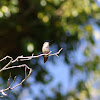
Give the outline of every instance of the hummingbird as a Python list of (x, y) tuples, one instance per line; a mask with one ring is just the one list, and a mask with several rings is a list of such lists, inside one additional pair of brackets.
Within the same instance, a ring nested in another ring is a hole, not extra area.
[[(44, 42), (43, 46), (42, 47), (42, 53), (44, 54), (48, 54), (50, 51), (49, 42)], [(44, 63), (47, 61), (48, 57), (47, 55), (42, 56), (44, 57)]]

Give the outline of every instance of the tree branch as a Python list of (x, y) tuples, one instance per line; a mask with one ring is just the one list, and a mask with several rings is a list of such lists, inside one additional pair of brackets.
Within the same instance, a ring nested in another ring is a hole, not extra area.
[[(27, 69), (29, 69), (29, 72), (27, 76), (25, 74), (25, 77), (20, 83), (13, 87), (12, 86), (16, 79), (16, 76), (15, 76), (13, 81), (10, 86), (8, 84), (8, 88), (0, 90), (0, 92), (1, 92), (3, 96), (7, 96), (7, 95), (4, 91), (12, 90), (13, 89), (21, 85), (22, 85), (23, 82), (29, 77), (32, 72), (32, 69), (30, 68), (25, 64), (22, 65), (14, 66), (3, 69), (2, 70), (2, 71), (11, 69), (25, 67)], [(8, 81), (9, 81), (11, 77), (9, 77)], [(1, 95), (0, 97), (2, 97)]]
[(58, 52), (51, 54), (49, 54), (53, 51), (51, 51), (47, 54), (41, 54), (36, 56), (35, 57), (33, 53), (32, 56), (22, 57), (24, 56), (19, 56), (17, 59), (21, 61), (23, 61), (30, 60), (34, 58), (38, 58), (38, 57), (46, 55), (51, 56), (56, 55), (54, 56), (60, 57), (58, 55), (61, 51), (63, 48), (61, 48)]
[[(32, 54), (32, 56), (22, 57), (24, 56), (18, 56), (14, 61), (12, 57), (8, 56), (7, 56), (0, 60), (1, 63), (2, 61), (7, 59), (8, 57), (10, 60), (1, 70), (0, 68), (0, 72), (11, 69), (25, 67), (25, 78), (18, 84), (13, 87), (12, 86), (16, 79), (16, 75), (14, 78), (13, 82), (12, 82), (10, 86), (9, 84), (10, 79), (11, 77), (11, 73), (8, 80), (8, 88), (4, 89), (1, 89), (0, 92), (2, 95), (3, 96), (0, 96), (1, 97), (7, 96), (8, 95), (4, 92), (10, 90), (11, 90), (23, 84), (24, 81), (29, 77), (32, 72), (32, 69), (30, 68), (25, 64), (15, 66), (11, 66), (10, 68), (10, 64), (12, 64), (18, 61), (23, 61), (30, 60), (34, 58), (37, 58), (41, 56), (48, 55), (46, 56), (51, 56), (56, 55), (54, 56), (60, 57), (58, 55), (61, 51), (63, 48), (61, 48), (58, 52), (51, 54), (50, 55), (51, 51), (47, 54), (42, 54), (35, 56)], [(27, 68), (29, 71), (28, 76), (26, 73)]]

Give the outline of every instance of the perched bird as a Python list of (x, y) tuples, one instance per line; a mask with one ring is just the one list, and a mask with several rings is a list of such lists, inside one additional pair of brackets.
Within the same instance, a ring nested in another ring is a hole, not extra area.
[[(48, 54), (50, 51), (49, 42), (44, 42), (42, 49), (42, 53), (44, 54)], [(47, 55), (44, 55), (44, 63), (47, 61), (48, 57)]]

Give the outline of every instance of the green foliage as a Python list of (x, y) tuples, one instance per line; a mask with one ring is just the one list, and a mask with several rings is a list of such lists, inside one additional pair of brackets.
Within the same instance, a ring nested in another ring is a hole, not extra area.
[[(15, 58), (19, 55), (25, 55), (23, 56), (31, 55), (33, 51), (35, 55), (36, 54), (40, 54), (42, 45), (45, 40), (54, 40), (53, 44), (57, 46), (58, 48), (63, 47), (64, 51), (63, 49), (62, 55), (64, 56), (65, 62), (69, 65), (73, 64), (74, 68), (71, 65), (71, 70), (70, 73), (74, 75), (74, 71), (77, 70), (81, 72), (82, 71), (86, 71), (89, 76), (90, 71), (91, 72), (95, 73), (94, 72), (99, 69), (99, 62), (100, 58), (93, 52), (93, 48), (95, 44), (93, 36), (93, 27), (91, 24), (92, 21), (96, 22), (96, 24), (100, 26), (100, 23), (97, 21), (100, 20), (100, 9), (96, 2), (93, 0), (0, 0), (0, 58), (2, 58), (7, 55), (11, 56)], [(66, 95), (62, 95), (60, 91), (54, 91), (55, 97), (50, 97), (45, 95), (45, 100), (67, 100), (65, 99), (72, 100), (84, 100), (84, 98), (90, 98), (89, 92), (91, 92), (87, 86), (84, 91), (83, 87), (87, 83), (83, 82), (79, 82), (77, 85), (76, 89), (72, 91), (69, 91)], [(24, 63), (28, 64), (31, 68), (32, 67), (35, 72), (36, 73), (32, 76), (35, 77), (35, 82), (40, 82), (44, 84), (44, 85), (47, 84), (52, 81), (52, 77), (51, 76), (49, 81), (45, 80), (44, 77), (49, 74), (47, 70), (42, 69), (42, 65), (38, 62), (38, 59), (36, 59), (34, 64), (32, 64), (28, 61)], [(80, 65), (79, 65), (75, 63), (71, 62), (70, 57), (69, 57), (72, 52), (79, 48), (81, 39), (85, 39), (89, 45), (85, 48), (84, 53), (84, 55), (87, 59), (87, 61)], [(5, 74), (1, 73), (0, 75), (4, 81), (8, 78), (8, 74)], [(33, 48), (31, 52), (30, 53), (27, 49), (30, 43)], [(18, 94), (13, 94), (13, 96), (17, 98), (12, 100), (17, 100)], [(15, 64), (23, 64), (19, 62)], [(5, 63), (0, 65), (0, 67), (4, 65)], [(22, 71), (18, 71), (19, 73), (23, 73)], [(35, 100), (39, 100), (38, 96)], [(13, 75), (16, 71), (16, 69), (13, 73)], [(11, 98), (12, 97), (7, 98), (10, 100)], [(80, 91), (76, 93), (76, 91)], [(25, 84), (24, 87), (26, 87)], [(83, 97), (80, 96), (82, 95)]]

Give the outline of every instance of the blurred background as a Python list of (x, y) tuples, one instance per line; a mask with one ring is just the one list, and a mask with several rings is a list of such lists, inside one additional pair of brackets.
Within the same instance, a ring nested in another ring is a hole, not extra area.
[[(49, 40), (49, 41), (53, 40), (50, 45), (52, 53), (57, 52), (61, 47), (64, 50), (59, 54), (59, 58), (55, 56), (50, 56), (48, 60), (44, 65), (43, 57), (33, 59), (29, 61), (19, 62), (14, 63), (13, 65), (26, 64), (33, 69), (31, 76), (25, 81), (23, 85), (16, 88), (11, 91), (7, 91), (8, 96), (0, 99), (1, 100), (100, 100), (100, 0), (0, 0), (0, 59), (8, 55), (14, 58), (21, 55), (26, 56), (30, 56), (33, 52), (35, 56), (36, 55), (41, 54), (41, 49), (44, 41)], [(24, 68), (16, 68), (10, 70), (4, 71), (0, 73), (0, 89), (7, 88), (7, 81), (11, 72), (12, 78), (10, 84), (15, 76), (18, 76), (13, 86), (19, 83), (24, 77)], [(0, 62), (0, 68), (2, 68), (10, 59), (5, 60), (7, 61)]]

